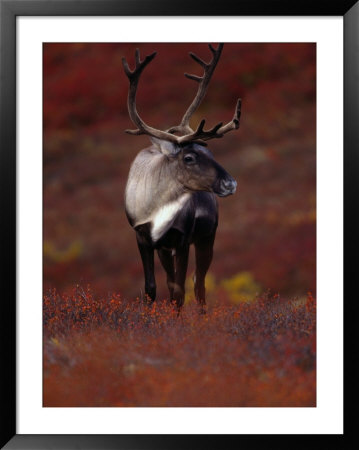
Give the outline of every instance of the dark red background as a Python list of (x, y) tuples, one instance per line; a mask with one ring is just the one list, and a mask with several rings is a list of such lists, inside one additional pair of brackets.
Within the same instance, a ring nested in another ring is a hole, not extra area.
[[(149, 144), (148, 138), (125, 135), (124, 129), (133, 127), (128, 115), (126, 102), (128, 83), (123, 71), (121, 59), (124, 55), (133, 67), (135, 47), (140, 47), (142, 56), (158, 50), (158, 55), (142, 75), (138, 93), (138, 110), (148, 124), (164, 129), (177, 124), (194, 96), (197, 85), (183, 76), (184, 72), (200, 74), (202, 69), (187, 56), (190, 50), (208, 60), (211, 54), (205, 44), (44, 44), (44, 290), (55, 286), (60, 292), (69, 291), (77, 284), (90, 285), (94, 292), (101, 295), (116, 291), (126, 298), (138, 297), (143, 285), (142, 269), (133, 231), (125, 219), (123, 199), (125, 183), (131, 162), (138, 151)], [(213, 284), (210, 296), (227, 295), (222, 281), (245, 272), (261, 292), (268, 289), (286, 296), (305, 296), (308, 290), (315, 294), (316, 204), (316, 44), (267, 44), (226, 44), (204, 101), (192, 120), (193, 127), (204, 117), (210, 126), (220, 121), (227, 122), (232, 118), (237, 97), (243, 99), (241, 128), (209, 144), (219, 163), (238, 180), (238, 190), (234, 196), (220, 200), (220, 219), (213, 262), (210, 271)], [(167, 297), (163, 272), (158, 267), (157, 275), (160, 298)], [(193, 270), (192, 257), (188, 274)]]

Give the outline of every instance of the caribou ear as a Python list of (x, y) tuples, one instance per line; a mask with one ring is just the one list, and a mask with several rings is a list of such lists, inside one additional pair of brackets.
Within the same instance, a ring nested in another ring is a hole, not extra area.
[(155, 145), (160, 152), (168, 156), (177, 154), (180, 151), (180, 147), (175, 143), (165, 140), (154, 137), (150, 137), (151, 142)]

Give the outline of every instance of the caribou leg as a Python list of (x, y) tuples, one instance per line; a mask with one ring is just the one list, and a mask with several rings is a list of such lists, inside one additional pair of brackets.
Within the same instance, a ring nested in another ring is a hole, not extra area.
[(188, 264), (189, 249), (189, 245), (184, 245), (177, 248), (175, 258), (175, 282), (173, 292), (173, 298), (176, 302), (177, 307), (179, 311), (184, 304), (185, 296), (185, 283)]
[(141, 257), (143, 265), (145, 280), (145, 294), (149, 297), (152, 302), (155, 301), (156, 295), (156, 284), (154, 272), (154, 251), (152, 246), (148, 244), (145, 238), (138, 232), (136, 232), (137, 242)]
[(172, 254), (172, 250), (162, 249), (158, 249), (158, 255), (162, 265), (167, 275), (167, 284), (169, 291), (170, 296), (169, 297), (170, 301), (172, 301), (174, 297), (175, 276), (174, 257)]
[(205, 277), (210, 265), (212, 260), (213, 252), (214, 237), (206, 240), (200, 240), (194, 243), (195, 247), (195, 251), (196, 269), (194, 279), (194, 289), (196, 300), (200, 308), (200, 313), (205, 313), (205, 307), (206, 303), (205, 296)]

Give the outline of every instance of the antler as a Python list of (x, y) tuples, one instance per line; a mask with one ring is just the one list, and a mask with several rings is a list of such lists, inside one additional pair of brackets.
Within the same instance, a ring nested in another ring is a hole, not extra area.
[(178, 138), (167, 132), (156, 129), (149, 126), (141, 119), (136, 109), (136, 96), (139, 79), (141, 74), (146, 66), (153, 60), (157, 53), (157, 51), (145, 57), (145, 58), (141, 63), (139, 49), (136, 49), (135, 54), (135, 69), (131, 71), (125, 58), (122, 58), (122, 61), (125, 73), (129, 80), (130, 84), (127, 104), (130, 117), (133, 122), (139, 129), (133, 130), (125, 130), (126, 133), (134, 135), (147, 134), (151, 136), (166, 140), (173, 142), (177, 142)]
[[(210, 43), (209, 47), (214, 56), (209, 63), (207, 63), (190, 51), (190, 56), (204, 68), (204, 73), (201, 77), (196, 75), (184, 73), (186, 77), (199, 83), (197, 94), (185, 113), (179, 126), (172, 127), (166, 131), (162, 131), (148, 126), (140, 117), (136, 109), (136, 97), (138, 82), (141, 74), (145, 67), (153, 60), (157, 53), (157, 51), (147, 56), (141, 63), (139, 51), (140, 50), (136, 49), (135, 58), (135, 69), (131, 71), (125, 58), (122, 59), (124, 70), (130, 82), (130, 87), (128, 95), (128, 107), (130, 118), (139, 129), (133, 130), (125, 130), (128, 134), (136, 135), (145, 134), (172, 142), (182, 144), (195, 141), (204, 145), (206, 140), (222, 137), (226, 133), (234, 129), (238, 129), (241, 111), (241, 98), (237, 102), (234, 117), (230, 122), (223, 126), (219, 123), (209, 130), (204, 130), (205, 119), (203, 119), (195, 131), (189, 126), (189, 120), (202, 101), (207, 91), (210, 80), (220, 57), (223, 48), (223, 44), (219, 44), (216, 50)], [(182, 133), (182, 136), (174, 136), (178, 132)]]
[(222, 127), (222, 121), (216, 125), (211, 129), (205, 132), (204, 128), (205, 120), (203, 119), (198, 127), (196, 131), (184, 136), (179, 138), (181, 143), (200, 140), (203, 141), (209, 140), (215, 138), (221, 138), (226, 133), (235, 129), (239, 129), (241, 110), (241, 99), (238, 99), (236, 104), (235, 113), (232, 120)]
[(199, 83), (197, 94), (185, 113), (181, 121), (180, 125), (173, 127), (168, 131), (172, 133), (178, 132), (186, 134), (194, 132), (189, 125), (189, 121), (194, 112), (198, 108), (206, 94), (208, 87), (210, 81), (215, 68), (219, 60), (224, 44), (219, 44), (216, 50), (210, 43), (209, 47), (213, 55), (212, 59), (208, 64), (204, 61), (195, 54), (191, 52), (189, 54), (192, 58), (192, 59), (198, 63), (204, 68), (204, 72), (202, 76), (195, 75), (186, 73), (184, 74), (186, 77)]

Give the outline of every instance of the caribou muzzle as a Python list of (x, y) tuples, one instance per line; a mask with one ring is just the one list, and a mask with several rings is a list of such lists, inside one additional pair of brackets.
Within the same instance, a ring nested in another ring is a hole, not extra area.
[(225, 197), (233, 194), (236, 192), (237, 182), (231, 177), (229, 177), (229, 178), (221, 180), (217, 189), (213, 191), (220, 197)]

